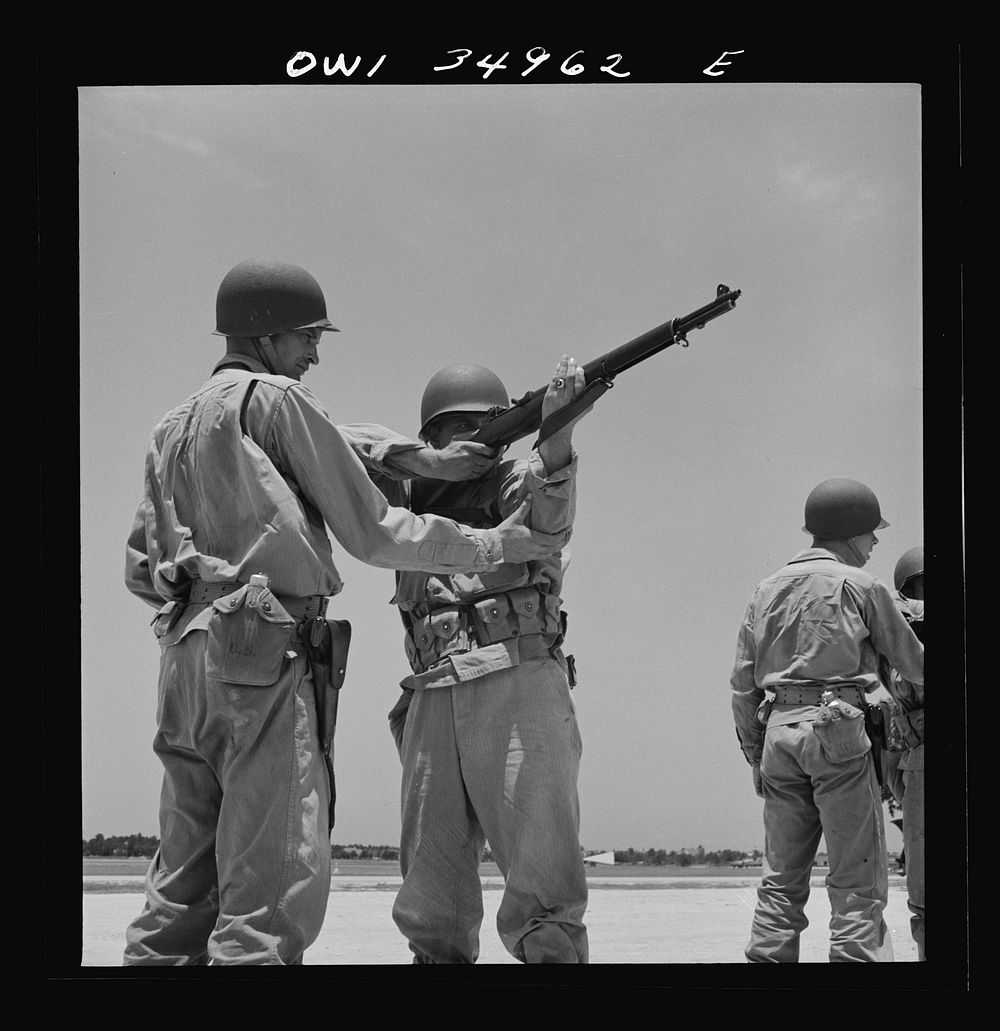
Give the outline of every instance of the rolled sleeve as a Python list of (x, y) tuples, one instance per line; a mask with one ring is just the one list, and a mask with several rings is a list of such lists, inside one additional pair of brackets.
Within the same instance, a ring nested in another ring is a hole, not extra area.
[(548, 475), (537, 451), (533, 451), (529, 459), (508, 463), (503, 473), (500, 486), (500, 506), (502, 514), (506, 516), (513, 512), (524, 499), (530, 496), (532, 501), (526, 522), (535, 531), (552, 534), (559, 533), (572, 528), (575, 516), (578, 455), (574, 450), (570, 463)]
[(464, 528), (450, 520), (430, 515), (419, 516), (401, 508), (393, 507), (371, 481), (363, 464), (341, 431), (330, 420), (309, 390), (297, 383), (285, 392), (272, 423), (271, 444), (278, 458), (322, 516), (335, 538), (352, 556), (368, 564), (385, 568), (434, 572), (486, 571), (503, 562), (502, 540), (497, 530)]

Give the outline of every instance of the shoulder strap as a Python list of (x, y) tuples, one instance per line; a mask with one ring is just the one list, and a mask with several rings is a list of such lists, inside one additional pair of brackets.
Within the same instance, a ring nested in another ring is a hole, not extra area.
[(240, 411), (240, 427), (243, 435), (249, 435), (246, 423), (246, 414), (250, 399), (256, 386), (259, 381), (258, 379), (251, 379), (249, 383), (243, 399)]

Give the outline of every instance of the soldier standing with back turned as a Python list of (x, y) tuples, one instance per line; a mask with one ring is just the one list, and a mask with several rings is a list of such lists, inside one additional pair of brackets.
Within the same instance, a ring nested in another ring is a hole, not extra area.
[(879, 686), (879, 655), (883, 655), (914, 684), (923, 682), (923, 646), (897, 608), (886, 585), (862, 570), (878, 540), (874, 531), (886, 526), (873, 491), (851, 479), (830, 479), (816, 486), (805, 503), (805, 531), (813, 536), (812, 545), (758, 585), (750, 599), (739, 634), (736, 660), (731, 679), (733, 712), (741, 748), (752, 769), (755, 790), (764, 800), (765, 851), (763, 875), (746, 955), (750, 962), (797, 962), (813, 863), (821, 836), (825, 837), (830, 862), (826, 884), (831, 906), (829, 959), (833, 961), (892, 961), (892, 946), (882, 914), (888, 899), (888, 874), (881, 795), (864, 719), (865, 697)]

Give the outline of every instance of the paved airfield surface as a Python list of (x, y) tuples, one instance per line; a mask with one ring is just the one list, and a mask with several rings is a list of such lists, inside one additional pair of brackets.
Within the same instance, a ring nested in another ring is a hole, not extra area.
[[(682, 876), (645, 876), (617, 869), (612, 876), (603, 876), (600, 867), (589, 878), (590, 892), (587, 918), (591, 963), (652, 964), (744, 963), (743, 949), (748, 936), (759, 876), (756, 871), (701, 875), (689, 868)], [(361, 874), (352, 871), (367, 868), (362, 863), (334, 874), (323, 930), (303, 961), (309, 965), (358, 964), (408, 964), (412, 957), (392, 921), (391, 910), (400, 879), (389, 864), (385, 872)], [(82, 966), (120, 966), (126, 926), (142, 908), (142, 875), (103, 872), (84, 875)], [(801, 940), (801, 962), (827, 962), (829, 904), (823, 883), (824, 873), (816, 871), (806, 912), (810, 923)], [(503, 891), (500, 876), (483, 873), (484, 913), (479, 963), (517, 964), (499, 942), (494, 923)], [(916, 962), (916, 948), (910, 936), (905, 881), (892, 874), (886, 916), (897, 962)]]

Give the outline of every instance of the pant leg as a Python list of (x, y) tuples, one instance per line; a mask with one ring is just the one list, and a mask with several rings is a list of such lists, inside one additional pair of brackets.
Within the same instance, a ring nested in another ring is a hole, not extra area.
[(883, 915), (888, 899), (888, 868), (881, 793), (870, 751), (842, 762), (829, 762), (809, 724), (810, 736), (804, 753), (814, 786), (814, 799), (819, 810), (829, 859), (829, 871), (826, 884), (831, 906), (829, 958), (831, 962), (891, 962), (893, 958), (891, 939)]
[(918, 960), (925, 961), (924, 909), (925, 905), (924, 793), (924, 773), (921, 754), (919, 768), (908, 768), (904, 770), (905, 790), (903, 809), (903, 837), (906, 860), (906, 877), (908, 896), (908, 904), (911, 914), (910, 926), (913, 939), (917, 945)]
[(223, 787), (216, 844), (219, 885), (219, 917), (208, 946), (213, 965), (268, 964), (297, 965), (322, 928), (330, 891), (329, 783), (320, 748), (312, 677), (303, 655), (285, 663), (279, 681), (271, 687), (237, 687), (208, 681), (209, 696), (231, 727), (231, 743), (224, 756), (220, 777)]
[(803, 723), (768, 727), (765, 734), (761, 770), (764, 804), (765, 843), (762, 880), (745, 955), (749, 962), (798, 962), (800, 935), (808, 924), (805, 908), (810, 892), (810, 877), (822, 830), (819, 812), (813, 800), (811, 779), (802, 766), (802, 751), (807, 732)]
[(577, 781), (582, 745), (566, 677), (559, 664), (549, 658), (536, 660), (471, 681), (455, 693), (456, 734), (467, 791), (506, 883), (497, 918), (497, 930), (507, 950), (523, 963), (586, 963), (589, 957), (588, 939), (583, 919), (587, 903), (587, 882), (579, 839), (580, 816)]
[[(152, 866), (145, 910), (128, 934), (131, 963), (188, 963), (209, 961), (215, 964), (295, 964), (320, 931), (329, 894), (330, 856), (327, 821), (328, 787), (319, 747), (312, 682), (303, 656), (284, 662), (278, 682), (268, 687), (246, 687), (220, 683), (205, 677), (206, 632), (196, 629), (165, 649), (161, 664), (161, 710), (158, 748), (166, 768), (160, 853)], [(202, 899), (209, 880), (209, 855), (213, 869), (207, 903), (192, 904), (189, 898)]]
[(158, 728), (153, 747), (164, 768), (159, 814), (160, 846), (147, 871), (145, 886), (146, 900), (142, 912), (126, 929), (125, 965), (202, 965), (208, 962), (208, 940), (218, 916), (218, 891), (215, 858), (215, 836), (222, 791), (214, 770), (195, 749), (191, 729), (204, 714), (192, 686), (198, 679), (198, 649), (183, 642), (166, 649), (161, 657), (158, 693)]
[(400, 862), (403, 881), (393, 907), (393, 920), (407, 940), (417, 963), (474, 963), (478, 957), (483, 907), (479, 865), (485, 838), (465, 790), (455, 736), (452, 693), (466, 691), (466, 686), (417, 690), (411, 700), (401, 740), (402, 777)]

